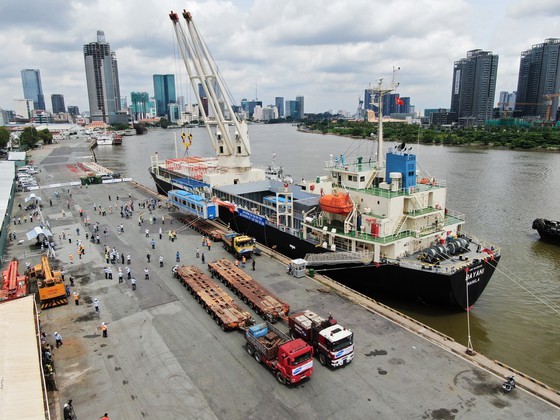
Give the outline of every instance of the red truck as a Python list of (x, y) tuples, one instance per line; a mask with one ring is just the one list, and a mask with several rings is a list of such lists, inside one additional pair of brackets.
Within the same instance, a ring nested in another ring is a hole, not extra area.
[(246, 349), (249, 355), (253, 356), (258, 363), (262, 363), (269, 367), (275, 375), (278, 381), (282, 384), (293, 384), (311, 376), (313, 369), (313, 348), (301, 339), (291, 339), (285, 334), (268, 321), (265, 323), (259, 324), (248, 328), (245, 333), (246, 343)]
[(344, 366), (352, 361), (354, 355), (353, 334), (351, 331), (337, 323), (337, 321), (330, 316), (326, 319), (309, 310), (293, 314), (288, 317), (288, 325), (290, 329), (290, 334), (292, 338), (300, 338), (312, 345), (319, 358), (320, 364), (335, 367)]

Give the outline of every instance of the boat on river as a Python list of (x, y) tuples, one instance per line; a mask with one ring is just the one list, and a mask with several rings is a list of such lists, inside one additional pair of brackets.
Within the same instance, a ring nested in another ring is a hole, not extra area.
[(98, 146), (111, 145), (122, 145), (122, 136), (114, 132), (107, 131), (105, 132), (101, 132), (93, 135), (93, 139), (94, 138)]
[(538, 218), (533, 221), (532, 226), (533, 229), (537, 230), (540, 236), (543, 240), (555, 243), (560, 244), (560, 221), (553, 221), (541, 218)]
[[(376, 156), (358, 156), (330, 155), (323, 165), (327, 174), (297, 183), (267, 178), (264, 170), (250, 165), (250, 148), (246, 123), (237, 117), (227, 99), (226, 90), (209, 53), (198, 46), (205, 46), (188, 12), (183, 13), (188, 30), (179, 29), (179, 17), (172, 13), (171, 17), (184, 60), (204, 60), (196, 65), (185, 62), (196, 95), (201, 84), (213, 112), (211, 117), (201, 108), (203, 120), (217, 156), (181, 162), (171, 159), (160, 160), (157, 154), (152, 157), (150, 172), (159, 193), (167, 194), (176, 189), (183, 189), (202, 196), (206, 201), (219, 204), (219, 220), (231, 229), (254, 237), (261, 243), (293, 259), (304, 258), (308, 267), (367, 295), (389, 294), (394, 296), (419, 299), (427, 303), (470, 309), (483, 292), (494, 272), (501, 257), (500, 249), (495, 245), (476, 238), (464, 231), (465, 215), (446, 207), (447, 187), (445, 180), (419, 175), (413, 149), (402, 144), (385, 148), (383, 138), (382, 95), (394, 90), (395, 83), (385, 89), (379, 81), (377, 92), (379, 110), (378, 143)], [(212, 70), (197, 73), (202, 68)]]

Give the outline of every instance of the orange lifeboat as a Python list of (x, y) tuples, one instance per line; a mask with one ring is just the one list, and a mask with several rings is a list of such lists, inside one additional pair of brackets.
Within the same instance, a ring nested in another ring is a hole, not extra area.
[(319, 203), (322, 210), (330, 213), (339, 214), (347, 214), (351, 212), (353, 208), (353, 204), (350, 197), (348, 193), (335, 193), (328, 195), (324, 195), (320, 198)]

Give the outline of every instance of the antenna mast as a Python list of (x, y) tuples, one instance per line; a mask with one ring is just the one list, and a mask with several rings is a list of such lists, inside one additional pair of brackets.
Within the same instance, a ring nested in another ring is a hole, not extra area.
[(398, 87), (399, 83), (395, 81), (396, 72), (400, 70), (400, 67), (393, 66), (392, 81), (390, 87), (385, 88), (382, 86), (383, 78), (379, 79), (375, 91), (378, 97), (378, 140), (377, 161), (377, 165), (379, 169), (385, 167), (384, 157), (383, 150), (384, 146), (383, 135), (383, 96), (388, 93), (394, 91)]

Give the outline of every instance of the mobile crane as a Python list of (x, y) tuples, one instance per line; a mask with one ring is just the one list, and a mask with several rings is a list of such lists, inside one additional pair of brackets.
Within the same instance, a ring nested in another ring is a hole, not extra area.
[(45, 309), (53, 307), (67, 304), (68, 302), (66, 294), (66, 289), (62, 277), (61, 271), (53, 271), (46, 255), (43, 255), (40, 264), (36, 265), (29, 270), (29, 277), (37, 279), (37, 284), (41, 309)]

